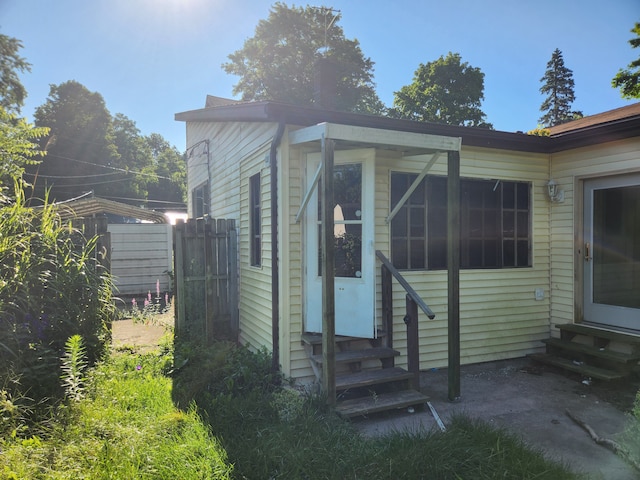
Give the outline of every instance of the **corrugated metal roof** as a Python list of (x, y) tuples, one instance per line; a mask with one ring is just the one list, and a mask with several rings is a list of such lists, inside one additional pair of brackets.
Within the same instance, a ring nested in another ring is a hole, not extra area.
[(107, 213), (155, 223), (168, 223), (168, 219), (163, 213), (101, 198), (86, 198), (55, 204), (62, 218), (77, 218), (88, 217), (104, 213)]

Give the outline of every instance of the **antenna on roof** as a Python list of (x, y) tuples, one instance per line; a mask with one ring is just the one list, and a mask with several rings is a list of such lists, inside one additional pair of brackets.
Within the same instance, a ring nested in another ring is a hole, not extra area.
[[(338, 18), (341, 11), (330, 7), (311, 7), (311, 8), (320, 12), (320, 14), (324, 16), (324, 47), (318, 51), (323, 50), (321, 53), (324, 54), (329, 50), (327, 37), (328, 31)], [(329, 15), (333, 16), (327, 24)]]

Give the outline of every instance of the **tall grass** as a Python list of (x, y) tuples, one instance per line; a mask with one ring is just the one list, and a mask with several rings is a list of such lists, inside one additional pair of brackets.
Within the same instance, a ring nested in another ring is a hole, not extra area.
[(65, 415), (46, 439), (35, 437), (21, 440), (16, 438), (0, 440), (0, 478), (59, 479), (231, 479), (232, 466), (227, 463), (226, 454), (193, 408), (182, 410), (175, 408), (171, 398), (171, 379), (165, 374), (172, 364), (169, 356), (155, 352), (142, 355), (120, 354), (96, 367), (89, 376), (85, 398), (71, 405)]
[[(108, 272), (101, 267), (95, 256), (96, 238), (83, 238), (83, 234), (62, 221), (52, 205), (46, 204), (41, 208), (31, 208), (26, 205), (23, 191), (16, 185), (15, 198), (0, 206), (0, 381), (5, 384), (5, 390), (16, 398), (32, 398), (35, 406), (53, 404), (45, 399), (61, 399), (64, 393), (59, 381), (60, 360), (67, 340), (75, 334), (82, 337), (88, 363), (92, 364), (103, 356), (110, 339), (110, 323), (115, 311), (111, 297), (112, 282)], [(40, 407), (32, 411), (43, 412)]]
[(190, 355), (174, 379), (174, 397), (185, 405), (192, 395), (200, 411), (220, 440), (234, 466), (234, 477), (240, 479), (430, 479), (570, 479), (576, 477), (561, 465), (546, 460), (541, 453), (526, 447), (522, 441), (503, 430), (497, 430), (483, 423), (461, 417), (455, 419), (447, 431), (395, 432), (379, 438), (367, 438), (359, 434), (352, 425), (329, 411), (323, 397), (310, 394), (299, 394), (276, 386), (272, 377), (268, 383), (271, 361), (265, 352), (251, 353), (247, 349), (226, 344), (218, 344), (209, 349), (195, 349), (181, 353)]
[[(446, 433), (438, 431), (396, 432), (377, 438), (368, 438), (359, 434), (350, 423), (332, 413), (321, 396), (298, 393), (270, 371), (271, 360), (266, 352), (251, 353), (248, 349), (222, 342), (209, 348), (183, 346), (173, 360), (170, 348), (146, 354), (116, 354), (87, 373), (85, 397), (61, 410), (54, 428), (46, 438), (0, 437), (0, 480), (20, 478), (45, 479), (331, 479), (535, 479), (568, 479), (576, 477), (560, 465), (545, 460), (541, 453), (530, 450), (517, 438), (480, 422), (460, 417), (453, 420)], [(189, 402), (189, 395), (197, 397), (197, 403)], [(184, 408), (176, 408), (174, 400), (180, 401)]]

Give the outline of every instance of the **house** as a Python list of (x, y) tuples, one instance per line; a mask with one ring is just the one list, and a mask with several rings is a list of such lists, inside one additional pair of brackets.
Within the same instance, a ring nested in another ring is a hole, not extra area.
[[(246, 345), (270, 347), (284, 374), (304, 383), (333, 374), (342, 367), (320, 362), (316, 337), (324, 332), (339, 339), (368, 339), (375, 348), (380, 337), (393, 337), (394, 367), (407, 367), (416, 347), (418, 369), (451, 366), (453, 352), (462, 364), (538, 355), (538, 359), (572, 364), (571, 356), (595, 360), (588, 373), (606, 370), (597, 352), (613, 350), (630, 338), (630, 351), (620, 348), (627, 370), (640, 356), (640, 103), (552, 128), (550, 137), (408, 121), (267, 102), (210, 102), (208, 107), (176, 114), (176, 119), (186, 123), (190, 217), (234, 218), (239, 228), (239, 340)], [(385, 261), (426, 304), (435, 318), (419, 313), (415, 343), (405, 334), (405, 289), (394, 280), (391, 313), (384, 280)], [(322, 311), (330, 305), (322, 295), (328, 291), (321, 274), (326, 257), (320, 249), (333, 239), (335, 316), (334, 333), (325, 329)], [(318, 194), (331, 191), (319, 179), (325, 164), (333, 169), (333, 234), (323, 235), (322, 211), (331, 231), (330, 208)], [(357, 365), (344, 361), (345, 370), (367, 371), (367, 363), (359, 358)]]

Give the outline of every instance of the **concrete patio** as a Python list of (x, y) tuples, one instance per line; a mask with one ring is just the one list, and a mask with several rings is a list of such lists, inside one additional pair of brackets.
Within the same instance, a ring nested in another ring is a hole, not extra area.
[[(544, 452), (547, 457), (565, 463), (574, 471), (587, 474), (587, 478), (621, 480), (640, 479), (640, 473), (606, 447), (596, 444), (589, 434), (566, 415), (567, 410), (591, 427), (601, 437), (614, 440), (630, 419), (629, 414), (604, 399), (608, 388), (622, 388), (627, 390), (627, 400), (633, 386), (613, 386), (590, 384), (575, 376), (566, 376), (559, 371), (538, 366), (527, 359), (520, 359), (466, 366), (461, 369), (461, 400), (455, 404), (447, 400), (447, 370), (435, 370), (421, 373), (421, 390), (430, 397), (430, 401), (445, 425), (453, 415), (464, 414), (507, 429), (524, 439), (528, 444)], [(411, 413), (405, 410), (355, 421), (356, 427), (365, 435), (377, 435), (393, 430), (438, 429), (436, 422), (428, 407)]]

